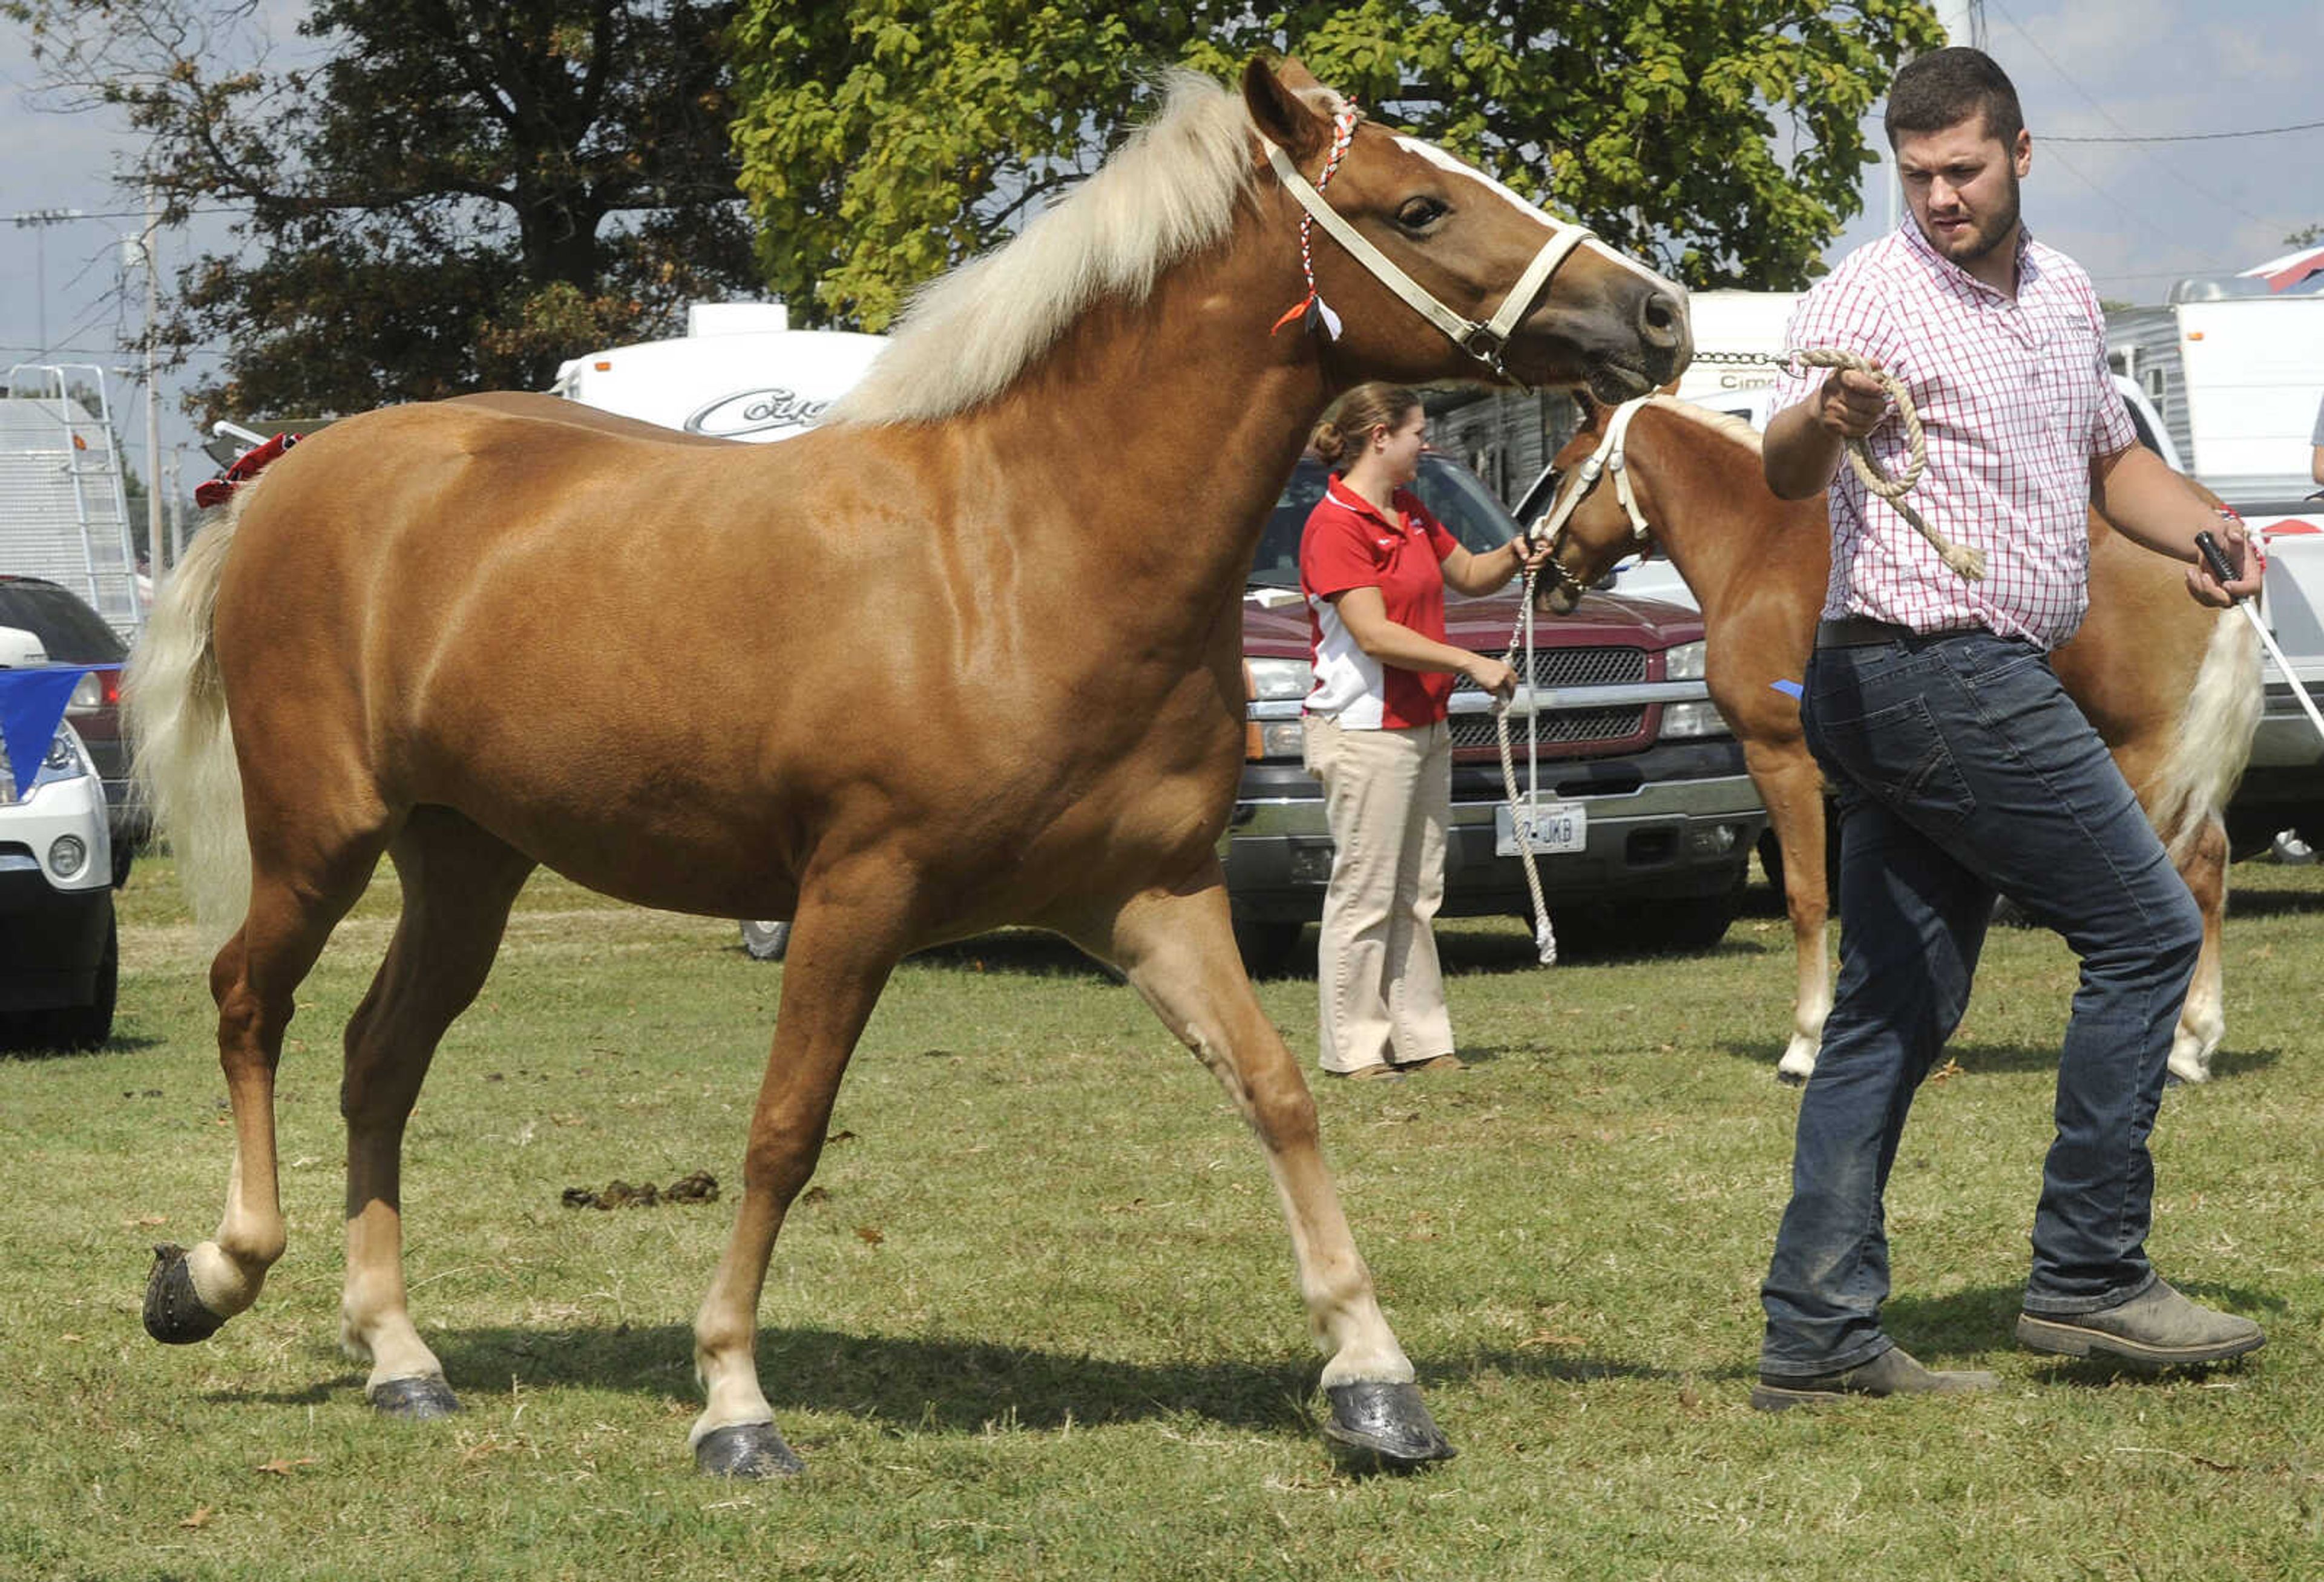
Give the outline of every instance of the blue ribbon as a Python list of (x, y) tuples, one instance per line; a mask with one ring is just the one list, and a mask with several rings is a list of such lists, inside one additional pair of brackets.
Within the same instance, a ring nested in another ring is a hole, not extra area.
[(1779, 679), (1770, 683), (1771, 690), (1775, 690), (1796, 700), (1801, 700), (1803, 696), (1803, 687), (1800, 682), (1787, 679)]
[(40, 668), (0, 669), (0, 754), (5, 754), (20, 798), (28, 793), (61, 722), (73, 690), (84, 675), (98, 671), (118, 671), (119, 663), (84, 665), (52, 665)]

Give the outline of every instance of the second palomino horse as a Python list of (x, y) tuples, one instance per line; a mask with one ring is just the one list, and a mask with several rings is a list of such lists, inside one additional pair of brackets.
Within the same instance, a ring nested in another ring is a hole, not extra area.
[[(1051, 928), (1115, 964), (1222, 1084), (1264, 1148), (1288, 1224), (1337, 1444), (1394, 1464), (1449, 1456), (1381, 1311), (1319, 1152), (1314, 1099), (1240, 970), (1214, 847), (1231, 809), (1244, 732), (1240, 604), (1255, 540), (1319, 410), (1353, 381), (1506, 376), (1624, 398), (1671, 377), (1690, 356), (1683, 293), (1434, 148), (1370, 124), (1296, 67), (1250, 63), (1240, 96), (1190, 78), (1150, 126), (1013, 243), (929, 290), (835, 422), (775, 447), (699, 442), (521, 394), (388, 409), (334, 425), (273, 464), (198, 539), (138, 655), (134, 718), (162, 815), (210, 915), (235, 926), (209, 973), (236, 1142), (222, 1222), (193, 1249), (161, 1248), (147, 1291), (146, 1327), (163, 1341), (198, 1341), (253, 1304), (284, 1244), (272, 1122), (275, 1072), (300, 982), (384, 854), (401, 873), (403, 910), (383, 965), (346, 1031), (342, 1106), (348, 1129), (343, 1344), (371, 1364), (367, 1394), (385, 1412), (436, 1416), (457, 1400), (407, 1311), (399, 1183), (402, 1131), (439, 1038), (484, 983), (513, 900), (536, 864), (623, 899), (715, 917), (794, 918), (778, 1026), (750, 1124), (733, 1231), (694, 1327), (705, 1403), (689, 1438), (705, 1471), (756, 1476), (794, 1470), (754, 1363), (761, 1285), (785, 1213), (816, 1166), (843, 1072), (894, 963), (910, 950), (1014, 923)], [(698, 680), (702, 654), (719, 658), (718, 717), (707, 723)]]
[[(1765, 486), (1757, 433), (1743, 421), (1665, 395), (1611, 409), (1585, 402), (1586, 422), (1554, 463), (1564, 476), (1551, 519), (1569, 510), (1557, 534), (1551, 607), (1570, 610), (1580, 587), (1602, 576), (1625, 555), (1659, 547), (1679, 570), (1701, 604), (1707, 637), (1707, 687), (1741, 745), (1782, 851), (1782, 878), (1794, 936), (1797, 980), (1793, 1030), (1777, 1071), (1797, 1081), (1812, 1072), (1831, 1000), (1825, 807), (1820, 772), (1802, 737), (1798, 702), (1775, 684), (1803, 680), (1831, 569), (1825, 497), (1785, 502)], [(2229, 851), (2221, 810), (2246, 763), (2263, 699), (2255, 641), (2239, 613), (2206, 608), (2188, 597), (2181, 566), (2116, 533), (2091, 512), (2089, 611), (2077, 636), (2052, 655), (2057, 676), (2111, 750), (2203, 912), (2204, 944), (2170, 1054), (2170, 1071), (2186, 1081), (2204, 1081), (2224, 1030), (2219, 943)]]

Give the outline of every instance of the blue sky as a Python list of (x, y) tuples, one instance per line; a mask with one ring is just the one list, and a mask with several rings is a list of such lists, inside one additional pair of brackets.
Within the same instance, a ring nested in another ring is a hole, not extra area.
[[(2222, 0), (2202, 5), (2161, 0), (1985, 0), (1986, 44), (2016, 81), (2036, 146), (2024, 198), (2026, 218), (2040, 236), (2081, 261), (2107, 299), (2154, 303), (2183, 274), (2234, 271), (2281, 253), (2285, 234), (2324, 220), (2324, 128), (2277, 135), (2157, 143), (2065, 142), (2069, 138), (2234, 133), (2324, 120), (2324, 5), (2315, 0)], [(19, 28), (0, 23), (0, 367), (33, 355), (45, 302), (48, 342), (68, 359), (122, 366), (117, 336), (134, 326), (138, 298), (114, 299), (123, 280), (120, 237), (139, 228), (134, 216), (68, 223), (36, 231), (7, 223), (14, 213), (73, 207), (97, 215), (132, 207), (106, 179), (131, 144), (100, 116), (44, 114), (27, 101), (35, 71)], [(1886, 173), (1877, 166), (1868, 171), (1865, 210), (1832, 247), (1833, 259), (1887, 226)], [(164, 390), (164, 444), (190, 443), (194, 435)], [(115, 385), (128, 435), (143, 433), (134, 389), (124, 380)], [(189, 239), (164, 239), (165, 266), (188, 257)], [(44, 242), (46, 290), (35, 291), (37, 238)], [(299, 7), (278, 0), (277, 14), (295, 14)]]

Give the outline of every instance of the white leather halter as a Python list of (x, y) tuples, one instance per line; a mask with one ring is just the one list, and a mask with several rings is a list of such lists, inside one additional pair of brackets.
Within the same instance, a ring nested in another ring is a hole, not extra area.
[(1561, 263), (1593, 235), (1589, 228), (1538, 216), (1553, 233), (1520, 276), (1489, 321), (1469, 320), (1427, 291), (1338, 214), (1278, 145), (1262, 137), (1268, 160), (1284, 186), (1321, 226), (1378, 280), (1464, 350), (1502, 377), (1509, 377), (1501, 356), (1510, 336)]
[(1576, 471), (1573, 482), (1527, 533), (1528, 541), (1536, 542), (1545, 534), (1554, 541), (1563, 532), (1572, 515), (1603, 474), (1612, 474), (1618, 500), (1631, 520), (1634, 539), (1642, 547), (1649, 540), (1652, 529), (1638, 507), (1625, 464), (1626, 431), (1637, 411), (1655, 398), (1653, 392), (1621, 403), (1610, 415), (1602, 438)]

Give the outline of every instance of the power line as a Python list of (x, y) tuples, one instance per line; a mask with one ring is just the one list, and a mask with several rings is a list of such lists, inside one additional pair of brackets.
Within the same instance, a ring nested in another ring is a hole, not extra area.
[(2066, 136), (2047, 133), (2041, 141), (2051, 143), (2178, 143), (2265, 136), (2324, 128), (2324, 120), (2265, 128), (2209, 133), (2101, 136)]

